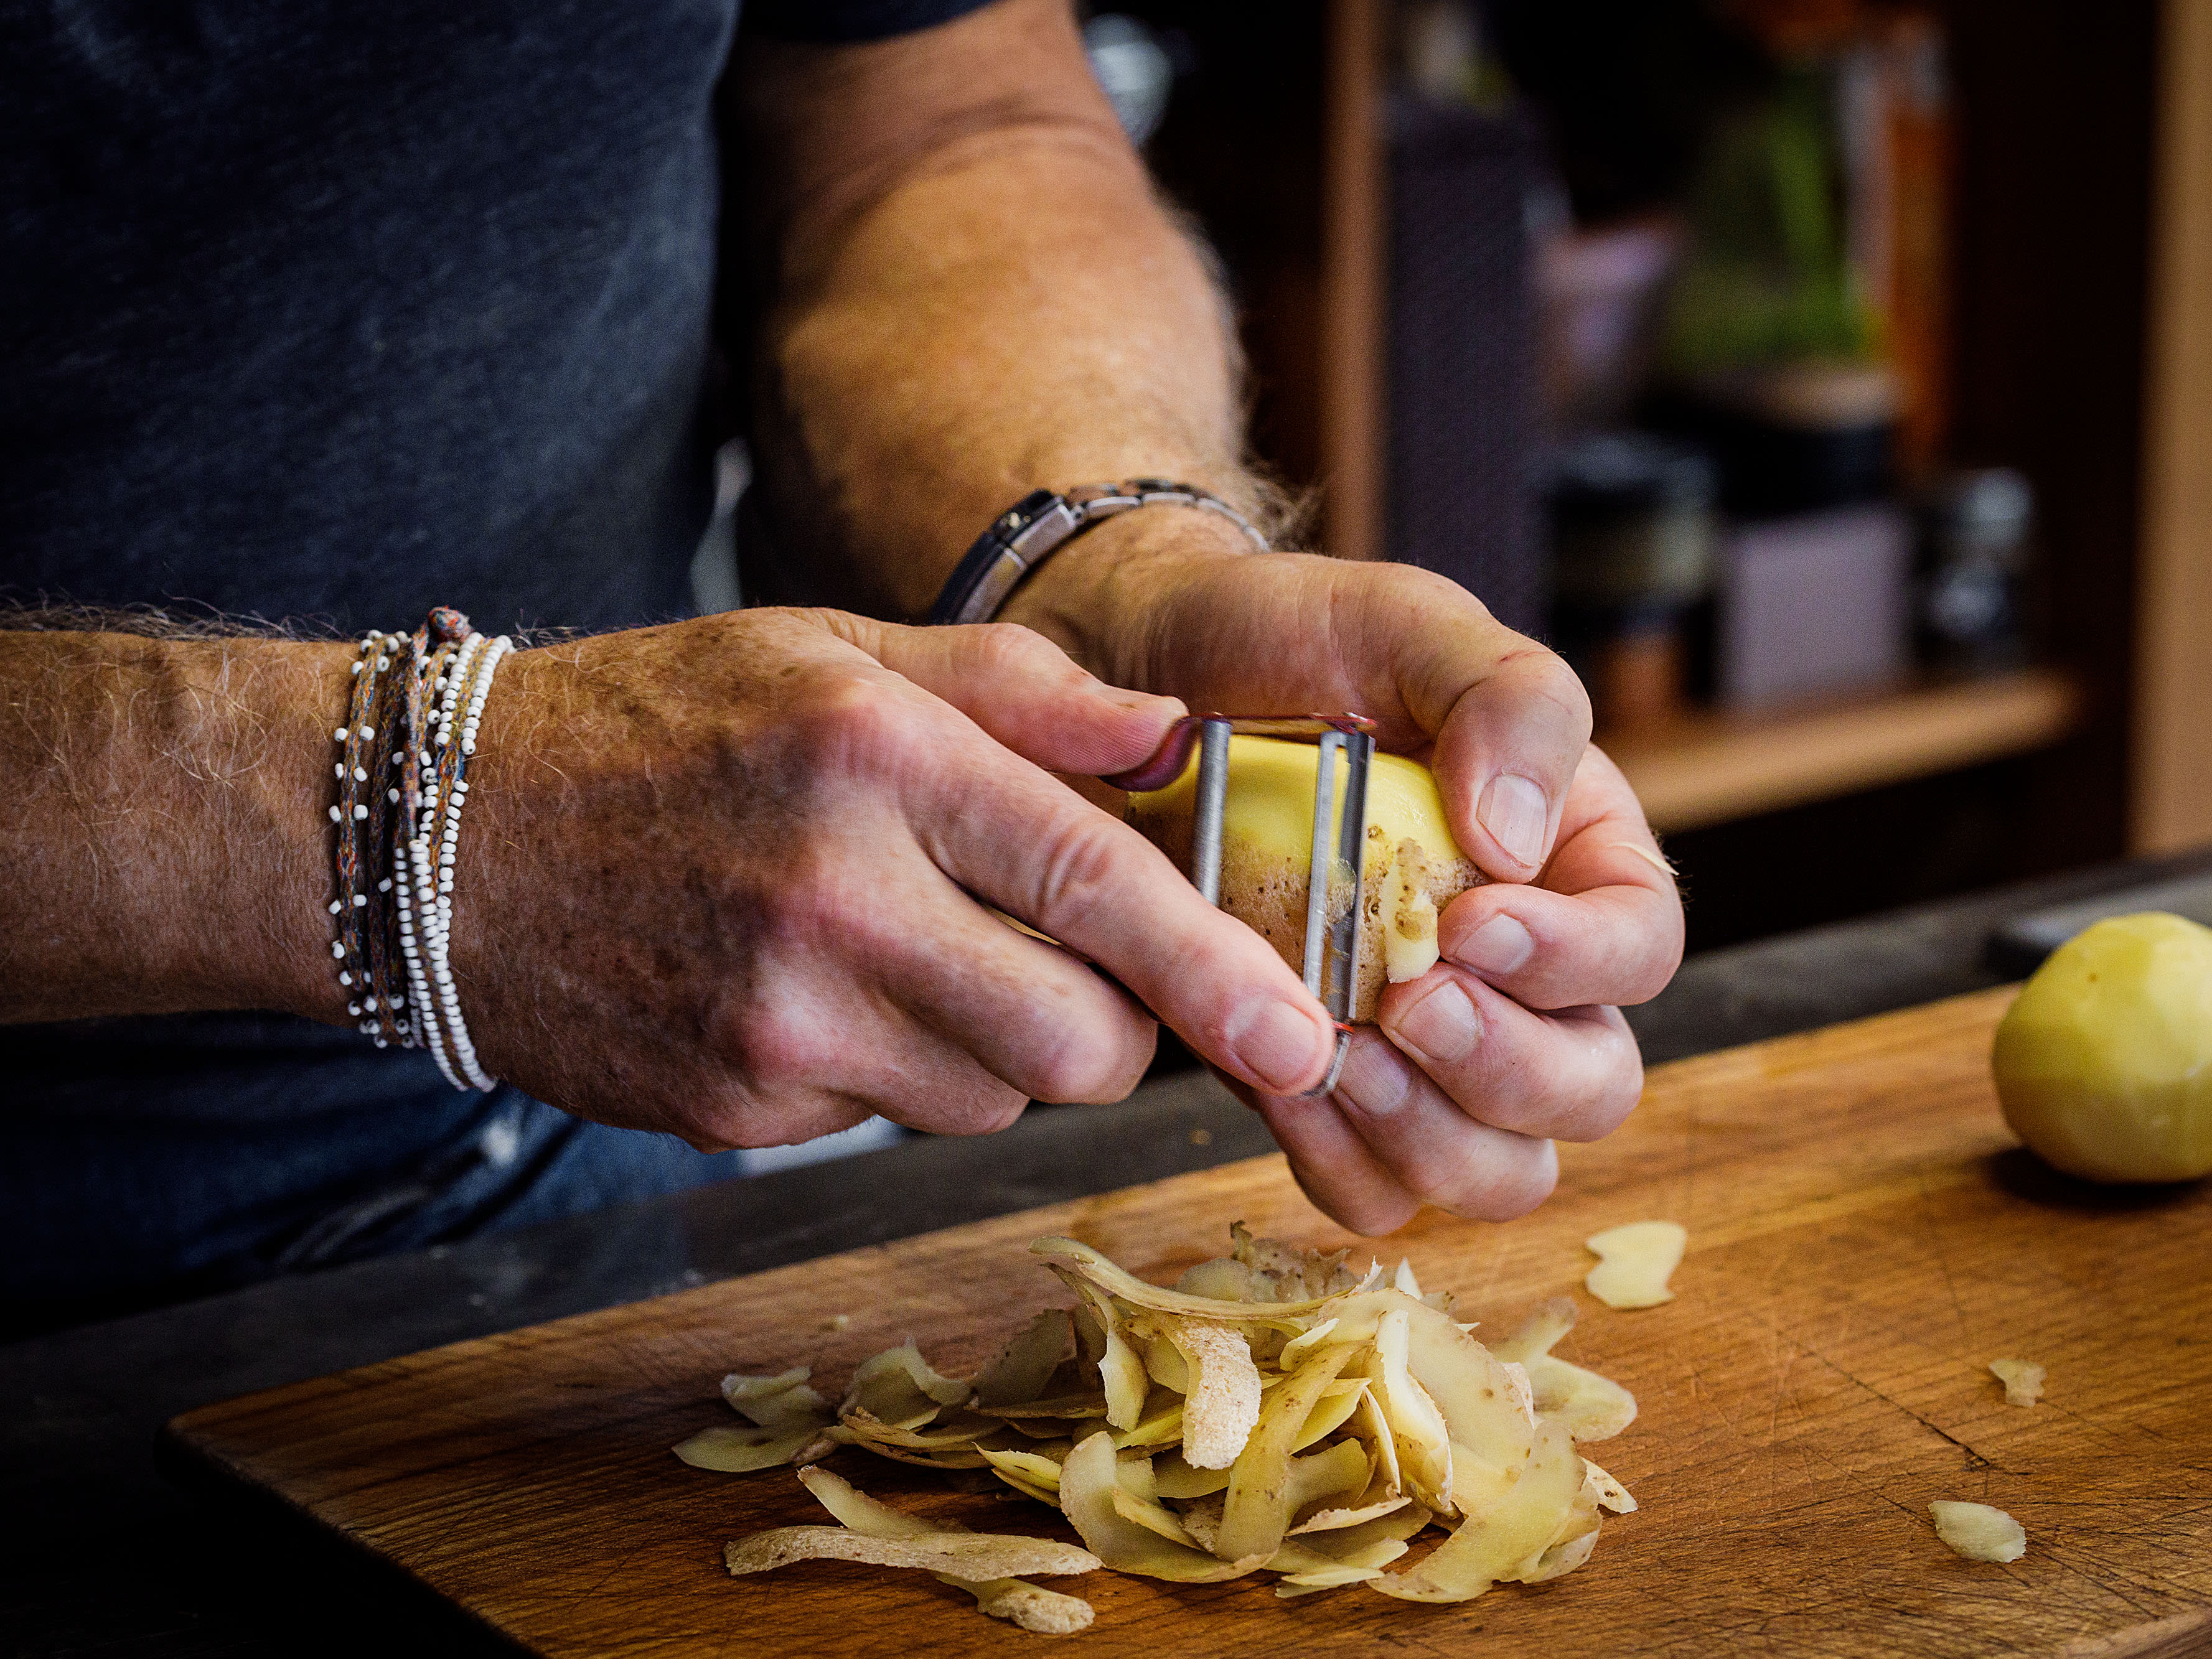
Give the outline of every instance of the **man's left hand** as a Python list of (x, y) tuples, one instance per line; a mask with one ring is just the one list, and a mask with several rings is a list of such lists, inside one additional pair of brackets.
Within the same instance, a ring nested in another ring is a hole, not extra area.
[(1540, 1204), (1557, 1180), (1554, 1140), (1601, 1138), (1623, 1120), (1641, 1093), (1641, 1058), (1618, 1006), (1647, 1000), (1665, 985), (1680, 960), (1684, 920), (1673, 878), (1626, 779), (1589, 740), (1590, 704), (1577, 679), (1553, 652), (1502, 625), (1456, 583), (1413, 567), (1284, 554), (1243, 555), (1203, 514), (1152, 508), (1100, 528), (1040, 572), (1004, 613), (1048, 633), (1109, 683), (1179, 696), (1192, 708), (1253, 714), (1355, 710), (1379, 721), (1379, 745), (1431, 766), (1460, 845), (1491, 879), (1449, 903), (1439, 921), (1439, 964), (1383, 996), (1377, 1028), (1358, 1032), (1334, 1095), (1322, 1101), (1243, 1094), (1262, 1113), (1310, 1198), (1346, 1225), (1369, 1235), (1395, 1230), (1427, 1202), (1462, 1215), (1504, 1220)]

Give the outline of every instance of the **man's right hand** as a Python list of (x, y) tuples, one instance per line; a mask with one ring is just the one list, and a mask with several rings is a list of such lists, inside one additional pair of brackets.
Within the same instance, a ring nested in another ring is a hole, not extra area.
[[(1326, 1014), (1263, 938), (1212, 907), (1143, 838), (1049, 774), (1111, 774), (1153, 752), (1182, 704), (1107, 687), (1037, 635), (1008, 625), (917, 630), (828, 611), (754, 610), (528, 651), (508, 659), (486, 708), (456, 869), (453, 961), (472, 1040), (489, 1069), (541, 1098), (600, 1121), (673, 1131), (702, 1149), (797, 1142), (878, 1115), (934, 1133), (984, 1133), (1011, 1122), (1028, 1099), (1106, 1102), (1134, 1087), (1153, 1049), (1152, 1010), (1205, 1058), (1270, 1095), (1295, 1094), (1320, 1080), (1333, 1046)], [(1006, 926), (987, 903), (1060, 940), (1113, 975), (1145, 1006), (1074, 955)]]

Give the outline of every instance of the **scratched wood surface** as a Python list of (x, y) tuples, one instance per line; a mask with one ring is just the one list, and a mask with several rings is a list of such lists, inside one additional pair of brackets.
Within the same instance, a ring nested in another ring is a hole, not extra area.
[[(1601, 1146), (1564, 1149), (1560, 1194), (1534, 1217), (1501, 1227), (1429, 1218), (1387, 1244), (1480, 1316), (1503, 1322), (1543, 1296), (1575, 1291), (1584, 1316), (1559, 1352), (1626, 1382), (1642, 1402), (1638, 1421), (1598, 1454), (1643, 1501), (1640, 1513), (1610, 1520), (1591, 1563), (1565, 1580), (1448, 1608), (1402, 1605), (1356, 1589), (1281, 1603), (1261, 1581), (1184, 1589), (1103, 1573), (1059, 1582), (1095, 1604), (1087, 1652), (1579, 1655), (2170, 1655), (2212, 1653), (2212, 1188), (2108, 1194), (2057, 1181), (2012, 1146), (1987, 1079), (1988, 1039), (2009, 994), (1999, 991), (1662, 1067), (1630, 1125)], [(981, 1618), (963, 1598), (917, 1575), (822, 1563), (733, 1582), (720, 1568), (724, 1540), (763, 1526), (823, 1519), (787, 1471), (725, 1477), (680, 1466), (665, 1449), (696, 1428), (730, 1420), (714, 1396), (719, 1375), (808, 1362), (834, 1382), (861, 1356), (912, 1334), (947, 1369), (981, 1359), (1022, 1316), (1065, 1299), (1023, 1247), (1039, 1233), (1073, 1233), (1158, 1279), (1218, 1251), (1232, 1219), (1287, 1237), (1343, 1242), (1299, 1196), (1279, 1159), (1256, 1160), (407, 1358), (199, 1410), (171, 1425), (172, 1444), (209, 1476), (267, 1489), (546, 1656), (1016, 1653), (1049, 1641)], [(1604, 1225), (1652, 1217), (1682, 1221), (1691, 1238), (1669, 1305), (1619, 1314), (1580, 1294), (1583, 1237)], [(846, 1450), (836, 1464), (882, 1497), (981, 1527), (1060, 1533), (1050, 1512)], [(2011, 1566), (1966, 1563), (1935, 1540), (1925, 1505), (1943, 1498), (1992, 1502), (2025, 1523), (2030, 1550)], [(2046, 1403), (2009, 1408), (1985, 1364), (2009, 1355), (2049, 1366)]]

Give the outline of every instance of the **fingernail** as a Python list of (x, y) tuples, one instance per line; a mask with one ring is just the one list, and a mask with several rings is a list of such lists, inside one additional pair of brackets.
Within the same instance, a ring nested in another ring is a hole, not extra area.
[(1492, 917), (1455, 945), (1450, 959), (1479, 972), (1495, 975), (1509, 975), (1522, 967), (1533, 953), (1534, 941), (1528, 929), (1514, 917), (1502, 914)]
[(1310, 1084), (1321, 1057), (1322, 1028), (1292, 1007), (1278, 1000), (1261, 1003), (1242, 1030), (1231, 1037), (1231, 1053), (1262, 1087), (1275, 1094), (1291, 1094)]
[(1385, 1043), (1355, 1041), (1342, 1068), (1336, 1093), (1361, 1114), (1372, 1117), (1388, 1116), (1401, 1106), (1411, 1092), (1413, 1081), (1409, 1068)]
[(1391, 1034), (1421, 1060), (1451, 1065), (1463, 1060), (1474, 1049), (1480, 1036), (1480, 1019), (1464, 991), (1446, 977), (1394, 1021)]
[(1526, 866), (1540, 865), (1545, 852), (1548, 820), (1548, 803), (1542, 788), (1533, 781), (1520, 775), (1499, 774), (1485, 787), (1477, 814), (1483, 826), (1510, 856)]

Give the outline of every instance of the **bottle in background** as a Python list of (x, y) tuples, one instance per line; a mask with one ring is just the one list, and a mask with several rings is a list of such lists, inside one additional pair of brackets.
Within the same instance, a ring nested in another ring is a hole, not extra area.
[(2033, 491), (2023, 475), (2009, 468), (1959, 471), (1937, 479), (1923, 492), (1918, 506), (1918, 544), (1914, 595), (1915, 637), (1923, 663), (1940, 671), (1968, 673), (2014, 665), (2025, 656), (2021, 598), (2033, 521)]

